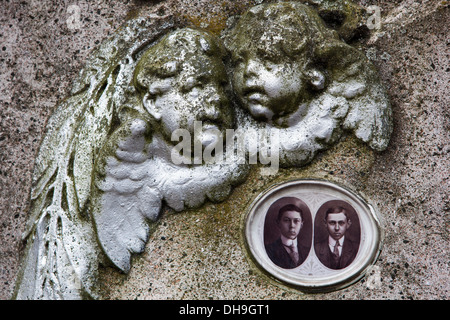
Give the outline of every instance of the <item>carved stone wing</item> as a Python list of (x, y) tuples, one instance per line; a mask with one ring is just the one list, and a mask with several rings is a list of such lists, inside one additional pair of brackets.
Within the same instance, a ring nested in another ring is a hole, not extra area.
[(201, 206), (205, 201), (220, 202), (228, 196), (234, 185), (241, 183), (248, 173), (248, 165), (234, 160), (227, 163), (195, 166), (172, 164), (170, 156), (171, 147), (156, 133), (151, 131), (147, 122), (140, 119), (132, 119), (121, 126), (113, 133), (99, 155), (94, 178), (95, 184), (92, 195), (92, 212), (99, 241), (103, 250), (112, 263), (126, 274), (130, 269), (131, 254), (143, 252), (151, 230), (151, 222), (157, 219), (161, 211), (163, 203), (175, 211), (180, 211)]
[(140, 48), (147, 45), (164, 32), (173, 27), (172, 23), (163, 23), (157, 19), (136, 18), (130, 22), (111, 38), (106, 40), (93, 54), (73, 86), (70, 96), (59, 104), (49, 121), (35, 164), (31, 194), (30, 218), (23, 236), (27, 243), (14, 294), (15, 299), (80, 299), (86, 296), (96, 298), (97, 265), (103, 254), (98, 246), (89, 211), (92, 175), (97, 154), (118, 121), (118, 105), (124, 106), (122, 99), (127, 96), (122, 74), (133, 67), (134, 57)]
[(126, 123), (114, 132), (100, 154), (95, 177), (96, 187), (93, 191), (92, 199), (93, 203), (92, 210), (99, 241), (106, 254), (117, 267), (127, 273), (130, 268), (130, 258), (132, 253), (141, 253), (147, 241), (150, 229), (147, 220), (156, 220), (160, 212), (162, 204), (162, 196), (158, 189), (158, 181), (152, 178), (152, 170), (157, 170), (148, 155), (148, 128), (145, 121), (137, 119)]
[[(29, 299), (74, 298), (82, 292), (73, 286), (77, 283), (92, 295), (90, 279), (92, 274), (95, 274), (96, 267), (88, 265), (98, 254), (90, 224), (82, 214), (89, 193), (92, 164), (95, 153), (108, 131), (104, 129), (111, 125), (112, 108), (108, 111), (106, 106), (101, 104), (95, 99), (86, 100), (86, 96), (107, 94), (100, 84), (94, 82), (88, 90), (71, 97), (61, 104), (49, 123), (49, 129), (42, 144), (36, 163), (31, 199), (31, 215), (28, 227), (28, 249), (24, 263), (26, 265), (16, 297)], [(89, 144), (86, 140), (92, 137)], [(29, 268), (34, 264), (34, 269)], [(78, 281), (73, 281), (75, 277)]]
[[(343, 119), (342, 128), (353, 131), (356, 137), (369, 144), (370, 147), (378, 151), (384, 150), (388, 145), (393, 128), (392, 121), (392, 112), (390, 102), (385, 90), (382, 85), (376, 70), (367, 58), (359, 51), (342, 42), (332, 42), (324, 47), (324, 57), (328, 57), (329, 71), (331, 75), (331, 83), (327, 91), (331, 95), (344, 98), (348, 104), (348, 111)], [(336, 113), (336, 117), (342, 117), (342, 113)]]

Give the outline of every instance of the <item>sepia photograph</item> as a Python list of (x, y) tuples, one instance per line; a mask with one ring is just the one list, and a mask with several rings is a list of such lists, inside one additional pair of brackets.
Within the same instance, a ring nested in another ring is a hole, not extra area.
[(295, 268), (302, 264), (307, 258), (311, 248), (312, 224), (311, 214), (306, 204), (296, 197), (283, 197), (274, 202), (270, 207), (267, 213), (264, 229), (264, 239), (266, 251), (272, 262), (282, 268), (289, 269)]
[(331, 269), (342, 269), (348, 267), (354, 260), (359, 249), (360, 239), (360, 227), (358, 215), (351, 205), (344, 201), (338, 200), (333, 200), (326, 203), (320, 207), (315, 217), (314, 230), (314, 250), (318, 258), (323, 265)]

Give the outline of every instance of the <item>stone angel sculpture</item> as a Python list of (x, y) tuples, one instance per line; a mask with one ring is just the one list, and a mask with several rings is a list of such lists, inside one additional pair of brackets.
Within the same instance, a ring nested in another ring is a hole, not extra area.
[[(100, 153), (94, 178), (95, 184), (92, 212), (97, 228), (98, 237), (103, 249), (116, 266), (127, 273), (130, 267), (130, 254), (143, 251), (148, 235), (146, 219), (157, 220), (163, 201), (171, 208), (177, 211), (200, 206), (207, 199), (214, 202), (222, 201), (229, 195), (232, 186), (242, 182), (247, 172), (247, 166), (235, 160), (219, 162), (213, 161), (206, 163), (204, 159), (193, 159), (196, 155), (192, 153), (177, 155), (186, 158), (176, 161), (173, 155), (174, 145), (172, 141), (173, 133), (183, 129), (186, 134), (189, 146), (199, 145), (203, 155), (206, 148), (215, 142), (222, 143), (227, 129), (234, 128), (234, 114), (226, 94), (227, 76), (222, 59), (224, 52), (222, 45), (211, 35), (204, 31), (184, 27), (165, 36), (142, 55), (135, 69), (133, 81), (139, 93), (144, 109), (140, 114), (131, 114), (130, 119), (114, 132)], [(196, 123), (202, 127), (196, 133)]]
[[(171, 31), (171, 25), (159, 25), (142, 28), (145, 20), (137, 21), (136, 29), (128, 29), (128, 38), (133, 44), (113, 40), (99, 50), (98, 60), (88, 66), (80, 84), (75, 86), (72, 96), (60, 105), (50, 120), (48, 132), (42, 144), (36, 164), (32, 194), (32, 205), (26, 253), (15, 293), (16, 299), (74, 299), (99, 297), (95, 289), (99, 262), (108, 261), (124, 272), (129, 272), (131, 254), (142, 252), (149, 236), (151, 222), (159, 217), (164, 203), (175, 211), (201, 206), (207, 200), (215, 202), (225, 200), (233, 186), (243, 181), (247, 172), (247, 165), (232, 161), (219, 164), (193, 158), (195, 154), (174, 154), (173, 131), (183, 129), (188, 135), (190, 144), (198, 144), (203, 154), (209, 145), (220, 143), (219, 136), (235, 124), (233, 112), (226, 93), (228, 83), (223, 58), (224, 46), (209, 32), (188, 28)], [(101, 61), (112, 61), (106, 69), (101, 65)], [(116, 56), (125, 51), (120, 61)], [(194, 127), (197, 123), (201, 124), (200, 131)], [(122, 33), (115, 40), (126, 38)]]

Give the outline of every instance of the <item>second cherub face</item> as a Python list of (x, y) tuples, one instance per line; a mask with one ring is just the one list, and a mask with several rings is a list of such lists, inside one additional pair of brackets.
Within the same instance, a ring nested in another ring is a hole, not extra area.
[(297, 111), (302, 101), (303, 93), (305, 89), (305, 82), (302, 70), (303, 68), (303, 61), (297, 61), (286, 56), (280, 59), (276, 57), (272, 58), (258, 50), (250, 48), (242, 48), (236, 52), (232, 56), (235, 67), (232, 80), (234, 89), (243, 107), (249, 111), (252, 116), (256, 119), (264, 121), (275, 121), (282, 117), (287, 116)]
[[(265, 5), (256, 6), (241, 16), (226, 40), (226, 44), (231, 53), (232, 83), (235, 94), (242, 107), (248, 111), (252, 117), (259, 121), (264, 121), (280, 127), (290, 126), (304, 118), (308, 111), (309, 104), (316, 92), (324, 88), (325, 78), (322, 72), (318, 68), (317, 62), (314, 58), (317, 39), (323, 36), (325, 27), (318, 24), (318, 18), (300, 4), (289, 2), (281, 2)], [(270, 23), (266, 23), (270, 17)]]

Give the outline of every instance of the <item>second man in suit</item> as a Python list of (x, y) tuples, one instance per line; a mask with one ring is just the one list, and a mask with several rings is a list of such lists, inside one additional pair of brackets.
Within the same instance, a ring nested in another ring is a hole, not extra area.
[(348, 229), (352, 223), (345, 208), (339, 206), (328, 208), (325, 214), (325, 225), (328, 232), (328, 236), (326, 239), (315, 244), (315, 251), (320, 261), (327, 267), (333, 269), (342, 269), (350, 265), (355, 258), (358, 251), (358, 244), (353, 241), (347, 236), (345, 236)]

